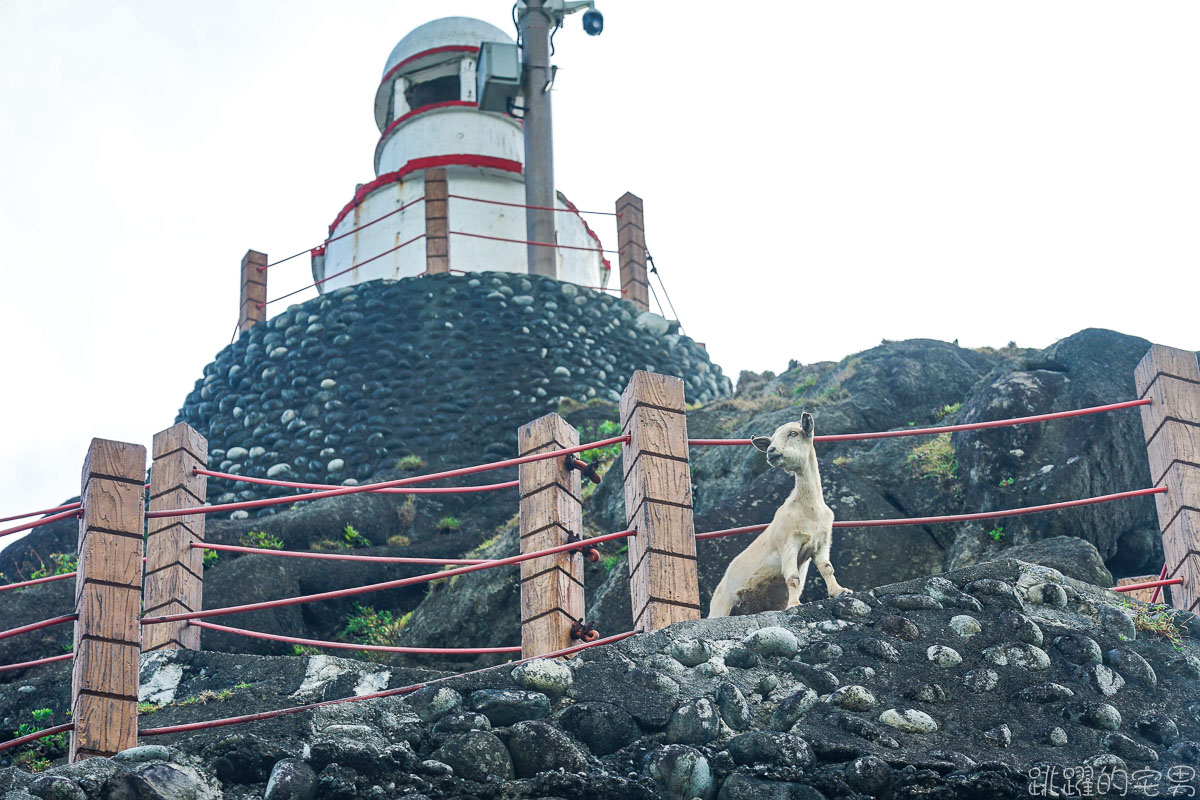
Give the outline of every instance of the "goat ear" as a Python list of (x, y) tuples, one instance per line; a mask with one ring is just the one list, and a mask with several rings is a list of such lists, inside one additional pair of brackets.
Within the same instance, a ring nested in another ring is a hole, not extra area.
[(811, 437), (813, 434), (815, 427), (814, 419), (809, 412), (804, 412), (801, 417), (800, 421), (803, 432), (806, 436)]
[(761, 436), (756, 436), (751, 438), (751, 443), (760, 451), (766, 452), (770, 446), (771, 440), (769, 437)]

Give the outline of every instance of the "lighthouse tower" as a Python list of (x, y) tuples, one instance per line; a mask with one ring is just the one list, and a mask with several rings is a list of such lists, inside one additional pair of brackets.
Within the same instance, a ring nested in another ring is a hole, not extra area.
[[(327, 243), (312, 253), (312, 271), (322, 293), (379, 278), (394, 279), (450, 270), (528, 272), (523, 165), (524, 145), (521, 119), (509, 114), (480, 110), (476, 95), (476, 71), (483, 42), (513, 42), (502, 30), (474, 18), (450, 17), (427, 22), (404, 37), (389, 55), (375, 99), (375, 120), (381, 134), (374, 153), (375, 180), (360, 185), (330, 225)], [(561, 280), (592, 287), (605, 287), (610, 269), (599, 240), (561, 192), (557, 192), (556, 226), (557, 277)]]

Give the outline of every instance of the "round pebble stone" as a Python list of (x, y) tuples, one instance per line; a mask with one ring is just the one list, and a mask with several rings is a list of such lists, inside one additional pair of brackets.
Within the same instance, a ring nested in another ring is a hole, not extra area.
[(1001, 666), (1011, 665), (1030, 670), (1041, 670), (1050, 667), (1050, 660), (1048, 654), (1039, 647), (1025, 643), (1017, 642), (1011, 642), (987, 648), (981, 652), (984, 658), (994, 664)]
[(936, 665), (940, 667), (951, 667), (956, 666), (962, 662), (961, 656), (955, 649), (942, 645), (933, 645), (927, 649), (926, 654), (928, 660)]
[(1053, 643), (1056, 649), (1069, 661), (1076, 664), (1102, 663), (1102, 653), (1097, 641), (1083, 634), (1065, 634), (1054, 638)]
[(851, 620), (868, 616), (871, 610), (870, 606), (861, 600), (844, 593), (838, 596), (833, 605), (833, 614), (837, 617), (844, 620)]
[(517, 666), (511, 674), (514, 681), (525, 688), (553, 696), (561, 696), (569, 690), (573, 682), (573, 673), (570, 667), (557, 661), (549, 659), (536, 659)]
[(795, 635), (785, 628), (777, 626), (771, 626), (754, 631), (745, 637), (742, 642), (743, 646), (760, 654), (765, 657), (777, 657), (790, 658), (798, 651), (798, 641)]
[(1128, 680), (1151, 687), (1157, 686), (1157, 675), (1149, 663), (1138, 653), (1121, 648), (1115, 648), (1108, 651), (1105, 655), (1105, 664), (1116, 670)]
[(1136, 639), (1136, 630), (1133, 619), (1125, 610), (1110, 605), (1100, 605), (1099, 615), (1102, 628), (1120, 641), (1131, 641)]
[(875, 706), (878, 702), (873, 694), (867, 689), (860, 685), (847, 685), (837, 689), (829, 695), (828, 701), (844, 709), (852, 711), (865, 711)]
[(1030, 644), (1040, 646), (1043, 642), (1043, 634), (1038, 625), (1028, 616), (1019, 612), (1011, 610), (1006, 610), (1001, 614), (1000, 619), (1001, 626), (1017, 640)]
[(882, 795), (892, 781), (893, 769), (885, 760), (873, 755), (865, 755), (857, 758), (846, 767), (845, 774), (846, 783), (855, 790), (872, 796)]
[(981, 625), (977, 619), (968, 615), (957, 615), (951, 618), (949, 624), (952, 630), (962, 638), (967, 639), (981, 632)]
[(887, 594), (882, 599), (886, 604), (901, 610), (938, 610), (942, 608), (942, 604), (931, 596), (923, 594)]
[(899, 662), (900, 658), (899, 651), (889, 643), (880, 639), (869, 637), (860, 640), (857, 645), (858, 649), (865, 654), (873, 656), (883, 661), (894, 663)]
[(1066, 608), (1068, 600), (1066, 591), (1061, 585), (1054, 583), (1038, 583), (1029, 587), (1026, 591), (1026, 597), (1033, 603), (1059, 608)]
[(893, 708), (884, 711), (879, 718), (880, 722), (903, 732), (914, 733), (930, 733), (938, 730), (937, 723), (927, 714), (921, 711), (913, 709), (907, 709), (901, 710)]
[(914, 641), (919, 638), (920, 632), (917, 626), (911, 621), (901, 616), (892, 614), (882, 617), (872, 626), (876, 629), (904, 641)]
[(982, 736), (984, 743), (997, 747), (1008, 748), (1012, 741), (1012, 732), (1008, 725), (1003, 724), (994, 728), (985, 731)]
[(1051, 728), (1047, 735), (1047, 743), (1055, 747), (1064, 747), (1068, 742), (1068, 738), (1064, 729), (1060, 727), (1056, 726)]
[(969, 671), (964, 677), (963, 680), (964, 685), (971, 691), (975, 693), (981, 693), (989, 691), (995, 688), (998, 683), (999, 676), (994, 670), (987, 668), (981, 668)]
[(846, 678), (861, 684), (869, 682), (876, 678), (877, 673), (871, 666), (859, 665), (851, 668), (845, 672)]
[(843, 649), (835, 643), (824, 641), (820, 641), (808, 645), (801, 650), (798, 656), (800, 660), (810, 664), (824, 664), (833, 662), (842, 657)]
[(686, 667), (695, 667), (708, 661), (711, 655), (711, 649), (705, 641), (698, 639), (681, 639), (672, 643), (668, 651), (669, 655)]

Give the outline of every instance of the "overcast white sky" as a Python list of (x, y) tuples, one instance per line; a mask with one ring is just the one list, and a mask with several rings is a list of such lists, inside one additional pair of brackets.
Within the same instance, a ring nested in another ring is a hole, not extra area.
[[(1087, 326), (1108, 327), (1174, 346), (1200, 349), (1197, 315), (1200, 200), (1199, 5), (1193, 2), (875, 2), (679, 3), (599, 0), (607, 28), (598, 39), (583, 35), (577, 15), (557, 37), (555, 115), (557, 185), (582, 208), (607, 209), (627, 189), (645, 199), (648, 243), (685, 327), (730, 374), (840, 357), (890, 338), (931, 337), (978, 345), (1043, 346)], [(228, 342), (236, 320), (239, 259), (251, 247), (277, 258), (316, 245), (356, 184), (373, 178), (373, 97), (386, 57), (404, 33), (436, 16), (474, 15), (511, 30), (506, 0), (303, 2), (84, 2), (0, 0), (0, 441), (0, 516), (56, 504), (78, 492), (80, 464), (91, 436), (144, 442), (169, 424), (205, 364)], [(270, 297), (311, 282), (305, 257), (271, 271)], [(611, 220), (592, 222), (608, 246), (616, 246)]]

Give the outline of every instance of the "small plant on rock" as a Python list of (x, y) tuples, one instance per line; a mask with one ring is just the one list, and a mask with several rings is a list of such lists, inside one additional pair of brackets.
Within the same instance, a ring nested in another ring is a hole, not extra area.
[(363, 536), (351, 525), (347, 524), (344, 529), (343, 534), (343, 539), (351, 548), (368, 547), (372, 545), (371, 541)]
[[(355, 603), (352, 614), (348, 617), (340, 637), (344, 640), (366, 645), (379, 646), (395, 646), (402, 631), (411, 617), (411, 612), (398, 618), (394, 617), (391, 612), (386, 610), (378, 611), (371, 606)], [(385, 658), (387, 654), (364, 651), (363, 657), (371, 661)]]
[(1161, 604), (1151, 605), (1134, 605), (1126, 602), (1124, 608), (1133, 618), (1135, 629), (1155, 634), (1166, 638), (1176, 650), (1182, 650), (1182, 633), (1176, 618), (1181, 612)]
[[(595, 465), (615, 459), (621, 452), (622, 445), (618, 443), (605, 446), (585, 451), (579, 455), (580, 459), (590, 464)], [(583, 431), (592, 441), (605, 439), (620, 435), (621, 431), (620, 425), (616, 422), (611, 420), (605, 420), (595, 426), (585, 425)]]
[(930, 479), (942, 483), (954, 482), (958, 476), (958, 464), (949, 433), (942, 433), (913, 448), (907, 456), (907, 461), (915, 478), (922, 480)]
[(137, 705), (137, 711), (139, 715), (149, 715), (161, 709), (161, 706), (153, 703), (145, 702), (139, 702)]
[(628, 545), (624, 545), (612, 555), (605, 558), (603, 562), (603, 565), (606, 572), (610, 572), (619, 562), (622, 555), (628, 551)]
[(1009, 476), (1000, 480), (998, 484), (999, 488), (1004, 488), (1012, 485), (1015, 481), (1014, 477)]
[(1003, 526), (997, 526), (988, 531), (987, 535), (994, 541), (1001, 541), (1004, 537)]
[(395, 466), (396, 470), (411, 471), (421, 469), (427, 464), (421, 457), (414, 454), (410, 454), (402, 457), (397, 461)]
[(961, 408), (962, 402), (944, 405), (940, 408), (934, 410), (934, 419), (939, 421), (958, 412)]
[[(29, 772), (40, 772), (50, 767), (50, 760), (63, 754), (68, 750), (69, 734), (64, 732), (40, 737), (22, 746), (14, 756), (14, 760)], [(54, 711), (49, 708), (39, 708), (30, 712), (33, 723), (21, 723), (14, 732), (14, 738), (20, 738), (54, 726)]]
[(241, 536), (239, 542), (242, 546), (263, 549), (283, 550), (284, 545), (283, 541), (276, 537), (264, 531), (249, 531)]
[(318, 655), (321, 651), (317, 648), (312, 646), (302, 645), (293, 645), (292, 650), (292, 654), (298, 656), (307, 656)]
[(32, 580), (75, 572), (77, 568), (77, 556), (72, 553), (53, 553), (49, 556), (51, 564), (42, 563), (41, 567), (33, 571), (30, 576)]
[(203, 568), (207, 569), (215, 565), (219, 559), (219, 552), (212, 550), (205, 550), (203, 557)]
[(398, 534), (389, 537), (386, 541), (388, 546), (397, 547), (408, 547), (411, 543), (411, 538), (405, 535)]
[(447, 516), (438, 520), (435, 526), (438, 532), (443, 533), (449, 533), (459, 530), (461, 526), (461, 521), (457, 518), (453, 516)]

